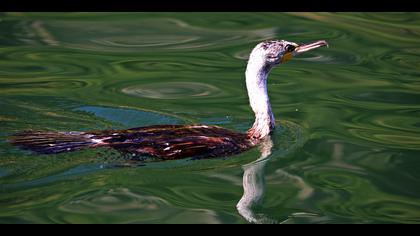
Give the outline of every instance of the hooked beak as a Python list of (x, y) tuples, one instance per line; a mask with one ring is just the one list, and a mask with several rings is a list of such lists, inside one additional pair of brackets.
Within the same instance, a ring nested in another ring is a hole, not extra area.
[(308, 44), (304, 44), (297, 46), (293, 52), (294, 55), (297, 55), (310, 50), (318, 48), (323, 46), (327, 46), (328, 48), (328, 44), (325, 40), (321, 40), (316, 42)]
[(283, 55), (280, 60), (279, 63), (283, 63), (290, 60), (293, 57), (302, 53), (305, 52), (324, 46), (327, 46), (328, 48), (328, 43), (324, 40), (319, 40), (321, 41), (314, 42), (314, 43), (298, 45), (299, 44), (295, 44), (293, 45), (297, 47), (291, 52), (288, 52)]
[(324, 46), (327, 46), (328, 48), (328, 44), (325, 40), (321, 40), (316, 42), (308, 44), (304, 44), (300, 45), (296, 44), (295, 43), (296, 47), (292, 52), (285, 53), (281, 59), (280, 58), (280, 63), (283, 63), (289, 60), (293, 57), (302, 53), (305, 52)]

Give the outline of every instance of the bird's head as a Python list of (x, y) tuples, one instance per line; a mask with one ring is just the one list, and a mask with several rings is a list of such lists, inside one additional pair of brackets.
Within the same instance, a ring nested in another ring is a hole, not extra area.
[(305, 44), (298, 44), (293, 42), (289, 42), (284, 40), (271, 40), (269, 41), (261, 42), (254, 48), (250, 56), (250, 58), (256, 59), (263, 62), (263, 63), (271, 68), (277, 65), (285, 62), (289, 60), (295, 56), (313, 49), (324, 46), (329, 46), (325, 40), (321, 40), (313, 43)]

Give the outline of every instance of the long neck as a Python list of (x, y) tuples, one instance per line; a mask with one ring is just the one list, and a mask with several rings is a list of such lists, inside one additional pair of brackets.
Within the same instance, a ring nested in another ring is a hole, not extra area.
[(264, 62), (261, 58), (257, 57), (252, 57), (252, 54), (249, 60), (246, 71), (246, 83), (250, 104), (255, 114), (255, 121), (253, 125), (247, 132), (249, 137), (255, 140), (259, 140), (266, 136), (274, 129), (275, 125), (275, 120), (272, 111), (268, 95), (267, 88), (267, 77), (269, 72), (271, 68), (267, 65)]

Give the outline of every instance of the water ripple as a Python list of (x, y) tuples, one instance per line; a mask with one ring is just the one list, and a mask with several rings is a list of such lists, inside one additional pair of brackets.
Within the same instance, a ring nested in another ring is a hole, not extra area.
[(63, 205), (59, 208), (63, 211), (75, 213), (90, 214), (95, 213), (105, 213), (121, 211), (128, 210), (155, 210), (160, 207), (168, 205), (168, 202), (161, 198), (152, 196), (146, 196), (133, 193), (128, 189), (124, 188), (119, 188), (115, 189), (111, 189), (105, 192), (98, 192), (85, 194), (84, 196), (78, 197)]
[(124, 88), (121, 91), (126, 94), (139, 97), (143, 97), (157, 99), (183, 99), (192, 98), (211, 97), (215, 97), (222, 96), (223, 92), (218, 88), (212, 85), (207, 84), (203, 83), (193, 82), (167, 82), (165, 83), (154, 83), (139, 85), (132, 86)]
[[(21, 22), (19, 26), (23, 32), (19, 35), (20, 40), (27, 43), (38, 44), (45, 44), (75, 49), (114, 52), (136, 52), (167, 49), (168, 50), (192, 50), (204, 48), (217, 48), (246, 41), (270, 38), (274, 36), (274, 30), (271, 28), (252, 30), (215, 30), (191, 25), (177, 18), (154, 18), (142, 17), (135, 21), (127, 20), (113, 21), (107, 22), (91, 20), (67, 20), (31, 21)], [(155, 32), (166, 32), (158, 37)]]
[(206, 54), (206, 57), (201, 56), (189, 55), (188, 56), (182, 55), (175, 55), (177, 56), (170, 55), (166, 56), (162, 56), (162, 58), (151, 58), (146, 55), (142, 58), (138, 58), (130, 60), (116, 61), (112, 63), (112, 66), (120, 68), (128, 72), (137, 72), (135, 73), (148, 72), (158, 71), (167, 72), (180, 72), (185, 73), (189, 71), (210, 72), (217, 72), (222, 71), (233, 66), (228, 63), (233, 61), (225, 55), (221, 53), (217, 55)]
[(409, 72), (410, 70), (418, 76), (420, 73), (419, 74), (418, 69), (420, 66), (420, 61), (418, 60), (420, 53), (420, 48), (404, 48), (406, 49), (394, 50), (390, 50), (383, 54), (377, 57), (377, 61), (383, 64), (390, 66), (392, 65), (393, 67), (398, 68), (398, 71), (405, 73)]
[(101, 60), (102, 63), (98, 63), (98, 59), (90, 58), (86, 54), (70, 52), (66, 53), (62, 52), (58, 54), (56, 50), (43, 49), (33, 51), (26, 48), (4, 48), (0, 49), (0, 76), (4, 76), (16, 78), (25, 78), (29, 76), (32, 78), (47, 77), (81, 76), (85, 77), (94, 75), (95, 76), (99, 76), (108, 73), (110, 68), (107, 64), (107, 61)]
[[(160, 222), (175, 223), (182, 219), (194, 219), (194, 222), (220, 223), (215, 212), (204, 209), (184, 209), (174, 206), (170, 203), (162, 198), (148, 194), (138, 193), (126, 188), (115, 188), (102, 191), (84, 193), (61, 205), (59, 210), (68, 214), (76, 214), (80, 217), (99, 214), (101, 215), (96, 222), (103, 222), (109, 218), (113, 218), (119, 222), (131, 223), (140, 222)], [(75, 220), (64, 216), (60, 216), (58, 221), (71, 222)], [(118, 218), (121, 213), (123, 217)]]

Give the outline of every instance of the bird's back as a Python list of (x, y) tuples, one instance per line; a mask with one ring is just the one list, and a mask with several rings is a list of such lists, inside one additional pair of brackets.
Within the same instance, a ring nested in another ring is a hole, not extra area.
[(40, 131), (24, 131), (13, 136), (8, 140), (13, 144), (40, 154), (54, 154), (80, 150), (86, 148), (109, 147), (124, 153), (156, 157), (164, 160), (177, 159), (189, 157), (200, 158), (223, 157), (239, 153), (248, 149), (253, 146), (246, 134), (234, 132), (217, 126), (197, 125), (153, 125), (155, 126), (142, 127), (123, 130), (109, 130), (82, 132), (62, 132)]
[(217, 126), (197, 125), (157, 125), (153, 126), (114, 131), (113, 130), (105, 131), (91, 132), (92, 139), (101, 140), (99, 146), (109, 146), (121, 151), (143, 155), (148, 155), (164, 159), (178, 159), (188, 157), (202, 158), (221, 157), (236, 154), (248, 149), (252, 146), (246, 134), (234, 132)]

